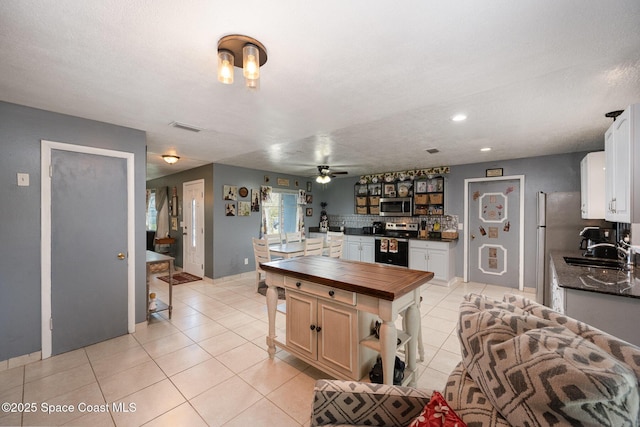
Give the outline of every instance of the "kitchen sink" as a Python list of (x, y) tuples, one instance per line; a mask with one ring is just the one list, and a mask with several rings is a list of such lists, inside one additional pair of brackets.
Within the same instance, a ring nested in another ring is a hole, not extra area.
[(598, 259), (583, 257), (571, 257), (565, 256), (564, 259), (568, 265), (586, 267), (591, 267), (609, 269), (615, 269), (619, 270), (623, 269), (624, 265), (621, 261), (616, 260), (612, 259)]

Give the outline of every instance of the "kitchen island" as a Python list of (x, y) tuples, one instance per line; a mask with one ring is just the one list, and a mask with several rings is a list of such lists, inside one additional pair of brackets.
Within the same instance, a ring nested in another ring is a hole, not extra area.
[[(366, 263), (319, 256), (309, 256), (269, 262), (261, 265), (266, 274), (269, 333), (266, 340), (270, 357), (274, 357), (277, 346), (286, 350), (297, 357), (337, 378), (360, 380), (370, 370), (379, 352), (382, 360), (385, 384), (392, 384), (396, 349), (405, 345), (406, 363), (405, 384), (415, 385), (416, 356), (420, 317), (419, 308), (421, 287), (433, 278), (433, 273), (386, 265)], [(284, 339), (276, 337), (277, 286), (284, 288), (286, 295), (286, 328)], [(394, 323), (399, 313), (403, 316), (406, 331), (398, 331)], [(371, 332), (378, 317), (382, 321), (378, 340)]]
[(551, 251), (551, 263), (552, 309), (557, 310), (640, 347), (640, 291), (640, 268), (636, 268), (632, 271), (587, 267), (582, 267), (569, 265), (564, 261), (564, 257), (578, 257), (582, 256), (582, 251)]

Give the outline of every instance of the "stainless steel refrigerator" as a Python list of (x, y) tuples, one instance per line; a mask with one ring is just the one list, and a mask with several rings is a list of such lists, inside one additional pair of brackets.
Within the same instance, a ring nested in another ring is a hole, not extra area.
[(580, 231), (587, 226), (598, 226), (604, 228), (613, 228), (613, 224), (599, 219), (592, 219), (586, 220), (581, 218), (581, 192), (555, 192), (549, 193), (539, 192), (537, 204), (537, 244), (536, 277), (536, 299), (549, 307), (551, 297), (550, 293), (549, 256), (550, 251), (565, 250), (579, 250), (581, 241)]

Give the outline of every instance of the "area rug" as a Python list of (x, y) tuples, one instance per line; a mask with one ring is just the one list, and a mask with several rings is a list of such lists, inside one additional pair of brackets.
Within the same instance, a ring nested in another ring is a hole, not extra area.
[[(185, 272), (181, 272), (173, 274), (173, 285), (177, 285), (195, 281), (202, 280), (202, 278)], [(165, 282), (169, 283), (169, 275), (162, 276), (156, 277)]]
[[(261, 281), (258, 288), (258, 293), (259, 293), (264, 296), (266, 296), (267, 285), (262, 281)], [(285, 293), (284, 288), (278, 287), (277, 286), (278, 294), (278, 299), (283, 300), (285, 300)]]

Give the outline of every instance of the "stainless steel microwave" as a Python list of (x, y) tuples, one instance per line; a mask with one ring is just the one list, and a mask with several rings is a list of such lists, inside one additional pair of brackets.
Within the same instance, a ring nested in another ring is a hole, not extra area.
[(413, 213), (412, 208), (412, 197), (406, 197), (404, 198), (381, 198), (379, 204), (379, 216), (412, 216)]

